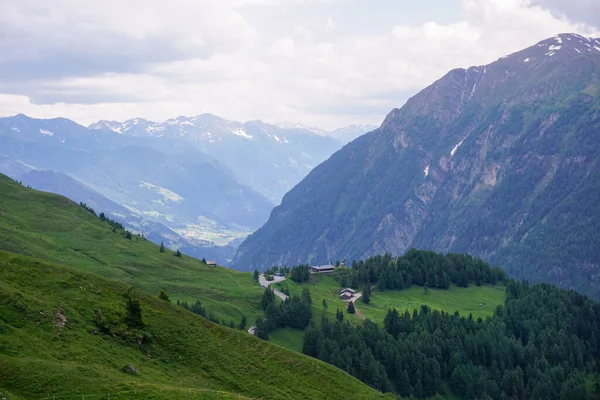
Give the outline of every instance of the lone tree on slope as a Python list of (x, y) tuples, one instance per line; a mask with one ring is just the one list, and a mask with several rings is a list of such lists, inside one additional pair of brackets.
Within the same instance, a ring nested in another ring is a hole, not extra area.
[(347, 312), (351, 314), (355, 314), (355, 307), (353, 302), (350, 302), (348, 303)]

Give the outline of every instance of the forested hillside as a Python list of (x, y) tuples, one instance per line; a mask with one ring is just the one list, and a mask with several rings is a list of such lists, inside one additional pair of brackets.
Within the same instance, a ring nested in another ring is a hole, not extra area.
[(493, 317), (485, 320), (451, 314), (424, 306), (417, 312), (392, 309), (387, 314), (383, 327), (368, 321), (358, 328), (347, 322), (323, 320), (308, 327), (303, 346), (304, 353), (336, 365), (374, 387), (384, 391), (395, 390), (401, 395), (425, 398), (448, 392), (446, 382), (454, 394), (466, 399), (577, 399), (600, 398), (600, 380), (598, 376), (600, 305), (579, 294), (544, 284), (532, 286), (526, 283), (511, 282), (507, 288), (508, 296), (505, 306), (499, 306)]

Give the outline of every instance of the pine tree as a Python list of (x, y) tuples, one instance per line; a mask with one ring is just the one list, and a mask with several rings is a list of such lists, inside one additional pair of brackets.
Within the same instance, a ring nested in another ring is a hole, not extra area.
[(125, 321), (128, 327), (134, 329), (141, 328), (145, 327), (142, 318), (142, 310), (140, 305), (139, 300), (135, 299), (132, 296), (128, 296), (126, 303), (126, 310), (127, 312), (126, 321)]
[(355, 307), (353, 302), (350, 302), (348, 303), (347, 312), (351, 314), (355, 314)]
[(325, 310), (329, 309), (328, 308), (328, 304), (326, 300), (327, 299), (323, 299), (322, 303), (324, 311)]
[(344, 319), (344, 315), (342, 311), (338, 309), (336, 312), (336, 319), (341, 322), (343, 322)]
[(239, 329), (242, 330), (246, 330), (247, 323), (247, 319), (245, 315), (243, 315), (241, 319), (241, 321), (239, 325)]
[(368, 304), (370, 303), (371, 292), (371, 288), (369, 284), (367, 284), (364, 288), (362, 293), (362, 297), (361, 298), (363, 303)]
[(263, 310), (266, 310), (269, 305), (273, 303), (274, 303), (275, 297), (274, 299), (274, 294), (271, 288), (268, 286), (265, 290), (261, 299), (260, 305)]
[(161, 241), (160, 250), (161, 253), (164, 253), (165, 251), (164, 242)]
[(257, 269), (254, 270), (253, 279), (256, 281), (260, 280), (259, 279), (259, 273)]
[(179, 249), (177, 249), (175, 255), (177, 257), (182, 257), (182, 254)]

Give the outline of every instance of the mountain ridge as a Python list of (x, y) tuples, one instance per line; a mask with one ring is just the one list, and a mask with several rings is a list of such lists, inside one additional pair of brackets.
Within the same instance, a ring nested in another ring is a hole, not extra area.
[[(599, 223), (596, 218), (580, 218), (592, 212), (593, 202), (584, 210), (576, 208), (572, 199), (590, 196), (598, 173), (597, 135), (593, 127), (599, 122), (597, 114), (600, 41), (570, 34), (561, 34), (487, 65), (453, 70), (413, 97), (402, 108), (392, 110), (378, 129), (353, 141), (316, 168), (299, 184), (284, 196), (281, 206), (274, 209), (268, 222), (240, 246), (234, 265), (240, 268), (251, 268), (271, 265), (358, 259), (385, 252), (401, 254), (410, 247), (425, 248), (440, 251), (467, 252), (503, 267), (517, 277), (554, 282), (598, 296), (600, 257), (593, 250), (596, 241), (589, 234)], [(548, 218), (552, 229), (566, 229), (565, 255), (559, 253), (556, 232), (548, 232)], [(565, 226), (559, 216), (566, 213), (578, 228)], [(563, 266), (570, 256), (573, 272)], [(548, 255), (539, 249), (546, 243)], [(580, 250), (585, 242), (592, 250)]]

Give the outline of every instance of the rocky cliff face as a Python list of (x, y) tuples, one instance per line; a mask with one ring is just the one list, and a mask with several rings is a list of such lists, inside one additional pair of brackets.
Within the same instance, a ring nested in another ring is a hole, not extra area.
[(268, 223), (244, 242), (239, 250), (235, 264), (240, 269), (282, 264), (362, 258), (384, 252), (399, 254), (412, 247), (473, 254), (505, 268), (517, 277), (549, 281), (599, 296), (600, 246), (600, 129), (599, 94), (600, 41), (566, 33), (485, 66), (454, 70), (388, 115), (380, 128), (352, 142), (315, 169), (296, 187), (285, 196), (281, 205), (274, 210)]

